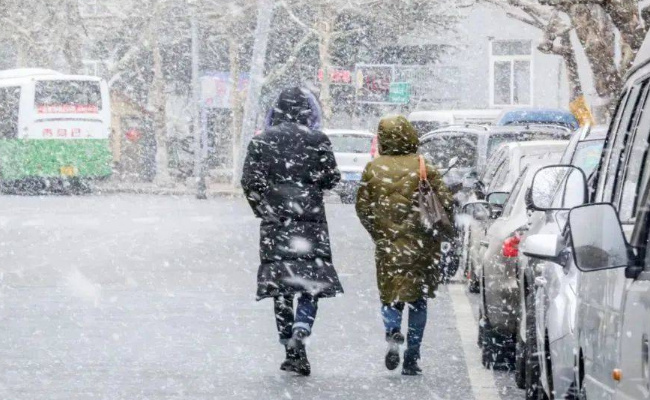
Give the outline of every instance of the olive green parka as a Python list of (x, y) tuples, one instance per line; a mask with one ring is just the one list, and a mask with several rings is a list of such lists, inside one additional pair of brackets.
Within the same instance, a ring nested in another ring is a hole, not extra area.
[[(427, 297), (432, 298), (440, 280), (439, 264), (440, 250), (440, 237), (426, 232), (421, 224), (418, 206), (419, 160), (417, 153), (419, 141), (416, 131), (405, 117), (399, 116), (382, 119), (379, 125), (378, 136), (380, 156), (367, 165), (363, 174), (356, 205), (357, 214), (365, 228), (371, 236), (376, 246), (375, 253), (378, 283), (382, 304), (389, 304), (395, 302), (411, 302)], [(435, 168), (427, 163), (427, 177), (437, 195), (451, 217), (453, 197)]]

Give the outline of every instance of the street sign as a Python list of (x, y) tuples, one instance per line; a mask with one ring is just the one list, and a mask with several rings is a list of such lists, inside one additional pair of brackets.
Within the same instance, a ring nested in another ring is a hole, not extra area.
[(379, 65), (357, 64), (355, 68), (355, 73), (357, 80), (357, 99), (358, 103), (375, 104), (385, 104), (389, 103), (389, 99), (390, 85), (394, 78), (394, 73), (395, 67), (392, 65)]
[(407, 104), (410, 102), (411, 88), (411, 83), (407, 82), (394, 82), (390, 84), (389, 96), (388, 98), (390, 103), (403, 104)]

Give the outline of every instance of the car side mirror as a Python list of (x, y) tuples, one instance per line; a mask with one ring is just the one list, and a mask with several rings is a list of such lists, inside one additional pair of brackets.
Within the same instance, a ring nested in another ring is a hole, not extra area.
[(532, 182), (529, 196), (527, 193), (527, 205), (531, 210), (540, 211), (567, 210), (587, 203), (588, 199), (587, 179), (584, 173), (580, 168), (570, 165), (554, 165), (542, 168), (535, 175)]
[(487, 197), (486, 199), (488, 203), (492, 206), (499, 206), (503, 207), (503, 206), (506, 202), (507, 201), (510, 194), (509, 192), (491, 192)]
[(504, 209), (502, 205), (491, 205), (491, 218), (493, 219), (497, 219), (501, 217)]
[(584, 272), (588, 272), (625, 267), (631, 264), (631, 254), (616, 209), (610, 204), (604, 203), (576, 207), (570, 211), (568, 224), (570, 231), (574, 260), (578, 269)]
[(468, 203), (463, 206), (462, 213), (469, 216), (473, 219), (480, 222), (484, 222), (490, 219), (492, 214), (492, 207), (486, 202), (476, 202)]
[(536, 234), (527, 237), (524, 243), (523, 250), (523, 254), (529, 257), (551, 262), (562, 265), (564, 266), (565, 262), (561, 256), (565, 247), (561, 236), (554, 234)]
[(478, 173), (475, 171), (471, 171), (463, 176), (462, 185), (463, 185), (463, 189), (467, 190), (471, 190), (476, 188), (479, 181)]

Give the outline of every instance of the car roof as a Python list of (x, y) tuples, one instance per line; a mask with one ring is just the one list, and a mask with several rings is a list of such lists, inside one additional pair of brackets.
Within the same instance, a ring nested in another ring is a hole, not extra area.
[(372, 137), (376, 135), (368, 131), (363, 130), (345, 129), (324, 129), (323, 132), (327, 135), (357, 135), (368, 136)]
[(518, 125), (500, 126), (496, 126), (490, 127), (489, 132), (492, 135), (497, 134), (520, 133), (530, 132), (557, 133), (571, 134), (571, 129), (556, 125), (536, 124), (528, 124), (526, 125)]
[(437, 121), (441, 118), (456, 117), (466, 117), (491, 118), (496, 119), (500, 114), (502, 110), (494, 109), (469, 109), (465, 110), (445, 110), (415, 111), (408, 115), (408, 121)]
[(510, 152), (521, 151), (525, 153), (529, 151), (538, 149), (543, 148), (555, 147), (560, 148), (565, 148), (569, 142), (565, 140), (539, 140), (537, 141), (514, 142), (506, 143), (502, 144), (498, 149), (505, 148)]
[(542, 133), (556, 133), (562, 135), (566, 135), (568, 139), (571, 134), (571, 130), (562, 126), (552, 125), (544, 125), (533, 124), (529, 125), (494, 126), (477, 126), (473, 127), (467, 126), (454, 126), (442, 128), (432, 131), (422, 136), (419, 140), (425, 141), (437, 136), (460, 136), (468, 134), (486, 135), (515, 134), (524, 134), (529, 132)]

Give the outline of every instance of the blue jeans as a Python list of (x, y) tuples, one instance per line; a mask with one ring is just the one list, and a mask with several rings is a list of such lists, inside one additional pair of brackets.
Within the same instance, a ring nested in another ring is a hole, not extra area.
[(396, 302), (391, 304), (384, 304), (382, 307), (382, 315), (387, 334), (389, 335), (401, 331), (402, 316), (405, 304), (408, 304), (409, 313), (408, 322), (407, 347), (407, 352), (419, 359), (420, 349), (427, 320), (427, 299), (421, 299), (411, 303)]
[(318, 299), (306, 293), (302, 293), (298, 299), (296, 311), (294, 317), (294, 296), (283, 296), (274, 298), (274, 307), (276, 323), (281, 344), (287, 344), (292, 337), (294, 329), (303, 328), (310, 334), (314, 324), (318, 308)]

